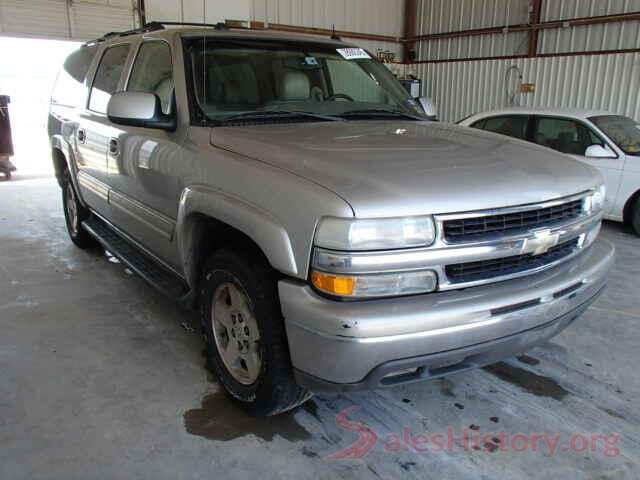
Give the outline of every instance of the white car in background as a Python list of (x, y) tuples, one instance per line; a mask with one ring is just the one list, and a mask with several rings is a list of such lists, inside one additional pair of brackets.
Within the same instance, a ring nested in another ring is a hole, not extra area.
[(458, 124), (510, 136), (551, 148), (598, 168), (605, 178), (607, 192), (605, 204), (605, 217), (611, 220), (624, 222), (632, 226), (636, 234), (640, 235), (640, 124), (630, 118), (605, 111), (588, 110), (516, 107), (479, 113), (458, 122)]

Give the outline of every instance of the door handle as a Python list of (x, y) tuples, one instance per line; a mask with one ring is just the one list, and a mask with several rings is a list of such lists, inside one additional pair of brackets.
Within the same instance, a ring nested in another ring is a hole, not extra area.
[(113, 138), (112, 137), (109, 141), (109, 154), (114, 157), (120, 156), (119, 155), (120, 151), (119, 150), (119, 143), (117, 139)]
[(83, 129), (78, 129), (77, 134), (77, 136), (78, 142), (84, 144), (86, 140), (86, 131)]

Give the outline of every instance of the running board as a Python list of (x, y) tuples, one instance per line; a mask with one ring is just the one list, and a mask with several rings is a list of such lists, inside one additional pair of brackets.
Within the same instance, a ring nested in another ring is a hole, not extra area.
[(111, 228), (94, 215), (81, 223), (84, 229), (91, 235), (107, 250), (151, 285), (169, 297), (182, 302), (190, 292), (186, 283), (178, 276), (161, 265)]

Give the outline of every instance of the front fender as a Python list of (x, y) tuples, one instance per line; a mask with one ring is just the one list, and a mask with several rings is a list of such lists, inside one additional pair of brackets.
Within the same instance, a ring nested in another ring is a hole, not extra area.
[(199, 215), (204, 215), (224, 223), (242, 232), (250, 238), (261, 248), (273, 268), (287, 275), (297, 276), (298, 272), (291, 241), (286, 230), (276, 218), (268, 212), (258, 206), (220, 190), (205, 186), (191, 186), (184, 189), (181, 195), (179, 206), (176, 230), (177, 241), (184, 272), (190, 285), (196, 285), (197, 267), (194, 262), (197, 237), (195, 230)]

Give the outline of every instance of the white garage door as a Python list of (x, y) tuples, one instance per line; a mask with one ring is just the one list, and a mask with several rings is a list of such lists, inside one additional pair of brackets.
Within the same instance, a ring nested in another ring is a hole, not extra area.
[(120, 31), (132, 29), (137, 25), (137, 0), (0, 0), (0, 35), (62, 39), (87, 40), (97, 38), (110, 31)]

